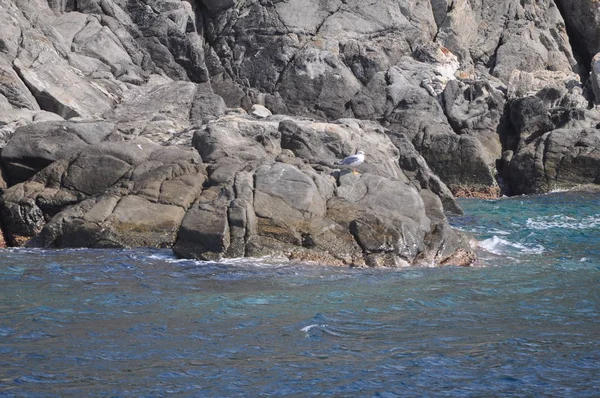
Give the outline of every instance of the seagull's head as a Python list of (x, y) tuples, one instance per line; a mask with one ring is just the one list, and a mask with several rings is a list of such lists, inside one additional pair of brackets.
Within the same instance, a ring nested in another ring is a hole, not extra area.
[(359, 151), (358, 150), (357, 155), (364, 155), (364, 151)]

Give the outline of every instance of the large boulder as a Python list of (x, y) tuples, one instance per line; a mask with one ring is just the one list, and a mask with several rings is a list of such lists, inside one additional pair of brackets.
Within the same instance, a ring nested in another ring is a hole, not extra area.
[(91, 144), (79, 149), (71, 148), (62, 157), (37, 173), (29, 180), (6, 189), (0, 198), (0, 209), (6, 234), (13, 245), (22, 244), (46, 247), (169, 247), (174, 243), (177, 232), (187, 209), (192, 205), (201, 191), (205, 176), (199, 155), (193, 150), (159, 146), (147, 140), (140, 139), (131, 141), (105, 142)]
[[(204, 61), (203, 41), (198, 32), (194, 10), (191, 2), (166, 0), (126, 2), (111, 0), (83, 0), (76, 3), (78, 11), (89, 14), (103, 16), (103, 23), (106, 24), (104, 17), (110, 17), (113, 24), (110, 29), (113, 33), (119, 27), (124, 26), (124, 30), (119, 30), (119, 40), (130, 56), (134, 53), (139, 60), (135, 63), (141, 65), (144, 70), (155, 72), (161, 70), (171, 78), (177, 80), (190, 80), (196, 82), (204, 82), (208, 80), (208, 74)], [(114, 64), (116, 54), (107, 53), (107, 48), (94, 44), (82, 43), (95, 58), (98, 53), (111, 57)], [(106, 32), (89, 30), (89, 34), (96, 41), (106, 40), (107, 43), (115, 42), (110, 32)], [(117, 50), (123, 60), (124, 55), (121, 50)]]
[(1, 105), (4, 101), (0, 101), (0, 105), (3, 109), (0, 110), (9, 110), (23, 108), (31, 110), (39, 110), (40, 108), (36, 100), (25, 84), (20, 78), (11, 65), (2, 59), (0, 59), (0, 98), (4, 98), (5, 101), (5, 106)]
[(586, 63), (590, 61), (594, 55), (600, 52), (600, 13), (596, 1), (592, 0), (556, 0), (556, 3), (560, 9), (562, 15), (569, 32), (569, 36), (572, 42), (576, 44), (579, 54)]
[(522, 194), (545, 193), (560, 189), (568, 189), (580, 185), (600, 183), (600, 150), (600, 131), (596, 129), (585, 129), (581, 130), (567, 129), (558, 129), (543, 134), (520, 147), (510, 162), (511, 186), (515, 194)]
[(103, 142), (114, 130), (114, 124), (107, 122), (85, 122), (52, 121), (31, 124), (17, 129), (1, 154), (3, 164), (9, 180), (13, 183), (22, 182), (30, 178), (45, 167), (58, 160), (66, 158), (78, 152), (88, 145)]
[[(194, 133), (194, 145), (208, 164), (209, 184), (184, 218), (174, 250), (178, 256), (212, 260), (243, 255), (260, 256), (270, 255), (342, 265), (394, 266), (449, 263), (465, 265), (474, 261), (468, 238), (449, 227), (440, 195), (450, 209), (460, 211), (450, 192), (441, 181), (434, 176), (407, 139), (402, 149), (412, 148), (412, 152), (403, 157), (384, 129), (375, 123), (344, 118), (332, 124), (286, 117), (270, 117), (265, 120), (237, 116), (215, 121)], [(368, 153), (366, 162), (358, 167), (360, 174), (337, 167), (334, 162), (342, 156), (354, 153), (358, 148)], [(400, 165), (406, 165), (410, 179)]]
[(19, 127), (23, 127), (30, 124), (39, 123), (44, 123), (50, 121), (64, 121), (64, 119), (58, 115), (54, 113), (40, 110), (34, 111), (24, 108), (19, 109), (8, 109), (0, 112), (0, 148), (4, 148)]

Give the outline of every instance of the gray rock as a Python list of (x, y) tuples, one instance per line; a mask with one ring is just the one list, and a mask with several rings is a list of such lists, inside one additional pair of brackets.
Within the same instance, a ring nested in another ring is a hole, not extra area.
[(7, 64), (4, 60), (0, 59), (0, 95), (4, 96), (10, 107), (6, 110), (13, 108), (24, 108), (32, 110), (39, 110), (40, 108), (35, 99), (27, 87), (19, 77), (11, 65)]
[(454, 80), (448, 83), (441, 97), (442, 106), (450, 124), (455, 132), (461, 135), (469, 135), (478, 139), (486, 150), (488, 155), (491, 160), (499, 158), (502, 152), (499, 131), (505, 104), (504, 95), (487, 81), (475, 81), (461, 82)]
[(197, 203), (194, 204), (186, 214), (180, 227), (177, 241), (173, 247), (174, 253), (180, 257), (213, 260), (221, 258), (223, 253), (229, 248), (230, 242), (229, 225), (227, 216), (228, 194), (217, 187), (212, 187), (203, 192)]
[(600, 103), (600, 52), (592, 57), (591, 66), (591, 74), (590, 72), (593, 94), (594, 92), (595, 101), (596, 105)]
[(349, 68), (342, 63), (332, 52), (315, 49), (305, 49), (296, 54), (292, 64), (282, 72), (277, 89), (279, 93), (286, 102), (303, 109), (312, 109), (332, 118), (338, 118), (343, 116), (346, 108), (346, 103), (354, 97), (361, 89), (361, 85)]
[(273, 219), (278, 218), (285, 218), (310, 219), (324, 216), (326, 212), (326, 206), (325, 199), (321, 197), (319, 190), (311, 177), (303, 173), (293, 166), (281, 163), (262, 166), (256, 170), (255, 176), (254, 207), (256, 214), (259, 218)]
[(205, 175), (197, 152), (173, 147), (165, 148), (146, 140), (106, 142), (88, 145), (75, 153), (63, 152), (65, 158), (56, 161), (39, 172), (27, 182), (17, 184), (5, 190), (0, 199), (0, 206), (7, 234), (11, 243), (48, 247), (82, 246), (87, 247), (170, 247), (174, 242), (185, 213), (201, 192)]
[(159, 115), (166, 119), (186, 125), (189, 121), (189, 115), (196, 90), (196, 86), (194, 83), (179, 81), (172, 81), (156, 76), (143, 87), (132, 89), (126, 92), (122, 101), (115, 109), (105, 116), (109, 119), (121, 123), (150, 119), (154, 116)]
[(176, 81), (153, 75), (147, 83), (139, 87), (131, 88), (124, 92), (122, 101), (115, 109), (105, 114), (106, 119), (116, 122), (119, 130), (130, 136), (142, 136), (158, 143), (164, 144), (176, 142), (190, 144), (192, 135), (189, 129), (193, 126), (216, 118), (225, 114), (225, 106), (221, 97), (213, 93), (209, 85), (205, 84), (198, 85), (192, 82)]
[[(209, 170), (211, 187), (205, 191), (186, 216), (174, 250), (180, 256), (212, 260), (230, 256), (251, 255), (283, 255), (293, 259), (311, 260), (328, 263), (379, 266), (399, 266), (419, 263), (438, 264), (447, 260), (450, 264), (458, 261), (454, 255), (459, 249), (464, 251), (465, 259), (461, 264), (467, 264), (473, 261), (467, 237), (457, 235), (448, 226), (442, 203), (436, 195), (422, 187), (431, 186), (448, 195), (449, 202), (453, 200), (452, 195), (418, 160), (412, 165), (413, 185), (400, 169), (397, 150), (384, 130), (372, 123), (343, 119), (335, 123), (317, 123), (305, 120), (273, 117), (267, 122), (260, 122), (235, 116), (211, 123), (195, 133), (194, 144), (206, 162), (210, 163)], [(335, 159), (335, 153), (340, 147), (362, 144), (372, 150), (373, 169), (383, 174), (379, 176), (364, 172), (358, 175), (348, 172), (328, 175), (330, 169), (325, 164)], [(258, 127), (265, 124), (273, 127), (269, 139), (277, 139), (273, 132), (280, 132), (283, 149), (277, 159), (284, 159), (287, 163), (270, 161), (264, 146), (256, 140)], [(430, 192), (426, 209), (420, 190)], [(215, 176), (224, 169), (228, 178), (217, 180)], [(320, 173), (311, 168), (311, 164), (324, 170)], [(284, 156), (285, 151), (292, 151), (293, 157)], [(389, 154), (396, 156), (390, 163)]]
[(213, 89), (209, 83), (202, 83), (197, 85), (197, 88), (194, 97), (192, 107), (190, 110), (189, 118), (192, 123), (201, 124), (224, 116), (226, 111), (226, 106), (222, 97), (214, 93)]
[(59, 16), (59, 17), (52, 21), (51, 26), (59, 33), (62, 38), (62, 40), (66, 46), (71, 47), (76, 36), (79, 35), (89, 21), (88, 15), (78, 12), (69, 12)]
[(405, 135), (394, 132), (388, 132), (393, 144), (399, 149), (399, 165), (403, 172), (416, 187), (422, 190), (426, 190), (432, 192), (439, 197), (442, 203), (443, 209), (449, 213), (462, 214), (462, 210), (451, 191), (431, 169), (425, 160), (415, 148), (410, 140)]
[(598, 172), (600, 165), (600, 157), (598, 149), (600, 145), (600, 132), (595, 129), (572, 130), (568, 129), (558, 129), (546, 133), (526, 144), (522, 145), (512, 158), (510, 162), (511, 186), (515, 194), (522, 194), (545, 193), (559, 189), (568, 189), (579, 185), (600, 183), (600, 178)]
[(77, 117), (88, 117), (99, 116), (113, 107), (113, 100), (99, 87), (81, 77), (63, 60), (56, 53), (45, 51), (40, 53), (34, 61), (30, 63), (20, 59), (14, 60), (14, 65), (19, 75), (31, 90), (41, 109), (56, 113), (66, 119)]
[(251, 109), (250, 112), (251, 115), (256, 117), (259, 118), (266, 118), (272, 115), (271, 111), (265, 107), (259, 104), (254, 104)]
[(165, 0), (131, 2), (121, 7), (119, 2), (111, 0), (85, 0), (83, 5), (77, 7), (83, 12), (105, 14), (126, 25), (135, 25), (137, 46), (143, 48), (145, 53), (149, 54), (153, 63), (170, 77), (177, 80), (191, 80), (195, 82), (204, 82), (208, 80), (208, 75), (204, 62), (203, 42), (197, 32), (196, 21), (191, 4), (185, 1), (176, 2)]
[(400, 169), (398, 162), (399, 156), (398, 150), (393, 144), (385, 130), (377, 123), (352, 119), (341, 119), (333, 123), (317, 123), (308, 121), (284, 120), (280, 122), (279, 127), (282, 148), (291, 150), (298, 157), (306, 160), (310, 163), (323, 165), (333, 169), (339, 168), (334, 162), (361, 150), (366, 153), (366, 160), (357, 170), (390, 177), (404, 181), (408, 180)]
[[(248, 118), (233, 116), (209, 124), (194, 132), (193, 145), (198, 151), (204, 161), (211, 163), (209, 170), (211, 184), (217, 185), (224, 184), (232, 184), (235, 178), (235, 174), (243, 169), (252, 170), (265, 163), (272, 163), (278, 154), (279, 138), (276, 122), (264, 123)], [(273, 140), (276, 140), (276, 146), (272, 145)]]
[(91, 144), (96, 144), (106, 139), (114, 130), (114, 124), (106, 122), (55, 122), (41, 122), (18, 128), (2, 152), (2, 161), (9, 180), (13, 183), (25, 181), (45, 167), (58, 160), (67, 158), (75, 154), (85, 147)]
[(595, 1), (591, 0), (556, 0), (556, 3), (560, 9), (566, 25), (569, 29), (571, 40), (578, 44), (579, 55), (584, 58), (584, 62), (589, 62), (596, 53), (600, 52), (600, 25), (598, 23), (600, 12)]
[(86, 21), (86, 24), (80, 28), (72, 39), (71, 49), (75, 53), (97, 59), (110, 67), (112, 73), (117, 77), (125, 73), (126, 69), (134, 67), (134, 63), (127, 51), (123, 46), (117, 36), (107, 26), (103, 26), (98, 19), (89, 17)]
[(63, 118), (53, 113), (44, 111), (32, 111), (28, 109), (20, 109), (16, 110), (11, 108), (4, 111), (0, 111), (0, 148), (4, 148), (12, 136), (17, 128), (30, 124), (49, 121), (63, 121)]
[[(386, 126), (393, 132), (407, 137), (426, 161), (433, 172), (456, 194), (480, 193), (486, 196), (496, 196), (499, 190), (494, 176), (494, 159), (475, 136), (456, 134), (450, 125), (439, 103), (423, 88), (411, 83), (411, 76), (430, 76), (429, 71), (423, 64), (405, 61), (405, 65), (410, 69), (402, 70), (396, 67), (388, 72), (391, 84), (388, 88), (389, 103), (386, 116)], [(457, 113), (454, 117), (458, 124), (462, 119), (468, 126), (468, 116)], [(449, 109), (455, 106), (448, 101), (446, 103)], [(445, 93), (452, 98), (457, 96)], [(455, 86), (451, 84), (449, 91)]]

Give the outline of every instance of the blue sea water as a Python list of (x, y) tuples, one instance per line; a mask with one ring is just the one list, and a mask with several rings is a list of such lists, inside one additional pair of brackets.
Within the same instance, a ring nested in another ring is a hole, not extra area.
[(541, 196), (462, 201), (466, 215), (450, 220), (458, 228), (473, 233), (480, 242), (480, 264), (470, 268), (345, 269), (261, 259), (211, 263), (177, 260), (167, 251), (143, 250), (43, 250), (11, 249), (0, 251), (0, 397), (254, 397), (258, 396), (463, 397), (517, 396), (600, 397), (600, 194), (562, 193)]

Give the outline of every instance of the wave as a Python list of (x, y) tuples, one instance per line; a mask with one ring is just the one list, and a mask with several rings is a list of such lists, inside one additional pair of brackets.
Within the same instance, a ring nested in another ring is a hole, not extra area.
[(570, 217), (570, 216), (559, 214), (561, 215), (545, 216), (533, 218), (528, 218), (526, 221), (526, 227), (532, 229), (537, 230), (560, 229), (568, 229), (577, 230), (597, 228), (600, 227), (600, 214), (593, 215), (581, 218)]
[(546, 250), (542, 245), (536, 244), (524, 244), (512, 242), (497, 236), (492, 237), (479, 242), (479, 246), (483, 249), (493, 254), (502, 255), (519, 253), (528, 254), (541, 254)]

